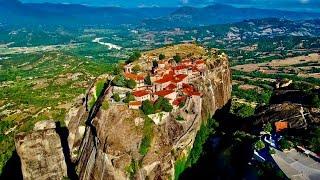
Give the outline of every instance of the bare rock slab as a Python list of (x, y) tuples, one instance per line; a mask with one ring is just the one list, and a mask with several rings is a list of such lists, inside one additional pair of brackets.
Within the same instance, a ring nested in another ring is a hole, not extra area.
[(60, 138), (55, 129), (55, 125), (53, 121), (44, 121), (36, 124), (34, 130), (30, 133), (21, 133), (16, 135), (15, 139), (16, 149), (21, 161), (21, 165), (23, 177), (26, 180), (31, 180), (36, 179), (40, 180), (49, 179), (54, 180), (63, 179), (63, 177), (67, 177), (67, 168), (63, 151)]

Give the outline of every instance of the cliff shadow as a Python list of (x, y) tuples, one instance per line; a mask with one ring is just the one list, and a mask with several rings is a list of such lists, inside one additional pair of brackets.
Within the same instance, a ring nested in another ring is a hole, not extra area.
[(219, 123), (219, 127), (216, 129), (216, 133), (209, 137), (203, 146), (203, 150), (197, 163), (186, 169), (181, 175), (179, 179), (242, 179), (257, 179), (257, 174), (255, 170), (247, 164), (253, 157), (252, 140), (244, 138), (239, 141), (234, 134), (237, 131), (248, 131), (251, 123), (249, 119), (245, 119), (230, 113), (231, 101), (229, 101), (224, 107), (217, 111), (213, 117)]
[(5, 180), (23, 180), (23, 177), (21, 167), (21, 162), (19, 157), (16, 151), (14, 151), (11, 157), (4, 167), (3, 170), (2, 174), (0, 175), (0, 179)]
[(69, 130), (65, 127), (61, 127), (61, 126), (60, 122), (56, 122), (56, 131), (60, 138), (63, 151), (64, 157), (65, 155), (65, 160), (67, 167), (67, 174), (69, 179), (74, 180), (78, 180), (79, 178), (76, 172), (76, 164), (71, 161), (71, 155), (68, 143)]

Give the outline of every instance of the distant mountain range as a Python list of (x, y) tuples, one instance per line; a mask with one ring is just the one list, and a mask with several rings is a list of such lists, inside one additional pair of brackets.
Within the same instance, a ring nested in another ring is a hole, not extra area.
[(0, 23), (12, 25), (67, 25), (72, 26), (105, 25), (113, 26), (122, 25), (129, 25), (140, 26), (148, 28), (162, 28), (187, 27), (216, 24), (220, 24), (238, 22), (249, 19), (272, 18), (282, 18), (292, 20), (299, 20), (320, 18), (320, 13), (290, 12), (291, 11), (272, 10), (249, 8), (237, 8), (229, 5), (217, 4), (201, 8), (190, 7), (172, 8), (161, 8), (157, 7), (145, 8), (129, 8), (107, 7), (94, 7), (72, 4), (58, 4), (44, 3), (40, 4), (28, 3), (24, 4), (16, 0), (0, 0)]

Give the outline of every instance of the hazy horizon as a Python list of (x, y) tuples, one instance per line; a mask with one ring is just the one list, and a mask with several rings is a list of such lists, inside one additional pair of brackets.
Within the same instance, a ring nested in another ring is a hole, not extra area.
[(91, 6), (108, 6), (129, 8), (136, 7), (150, 7), (154, 6), (159, 7), (169, 7), (190, 6), (201, 7), (217, 3), (226, 4), (232, 5), (238, 7), (247, 7), (269, 9), (277, 9), (295, 11), (309, 11), (320, 12), (320, 1), (316, 0), (245, 0), (241, 1), (233, 0), (161, 0), (163, 1), (155, 0), (133, 0), (129, 1), (121, 0), (107, 0), (109, 1), (101, 0), (90, 0), (92, 1), (84, 0), (20, 0), (21, 2), (26, 3), (58, 3), (79, 4)]

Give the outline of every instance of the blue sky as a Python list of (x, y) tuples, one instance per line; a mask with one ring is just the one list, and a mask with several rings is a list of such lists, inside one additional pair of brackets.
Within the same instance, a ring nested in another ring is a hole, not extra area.
[(320, 9), (320, 0), (20, 0), (23, 2), (30, 2), (37, 3), (41, 2), (64, 3), (68, 3), (85, 4), (93, 6), (114, 6), (127, 7), (150, 6), (158, 6), (167, 7), (187, 5), (194, 6), (203, 6), (215, 3), (222, 3), (231, 4), (239, 6), (252, 7), (264, 8), (293, 9)]

